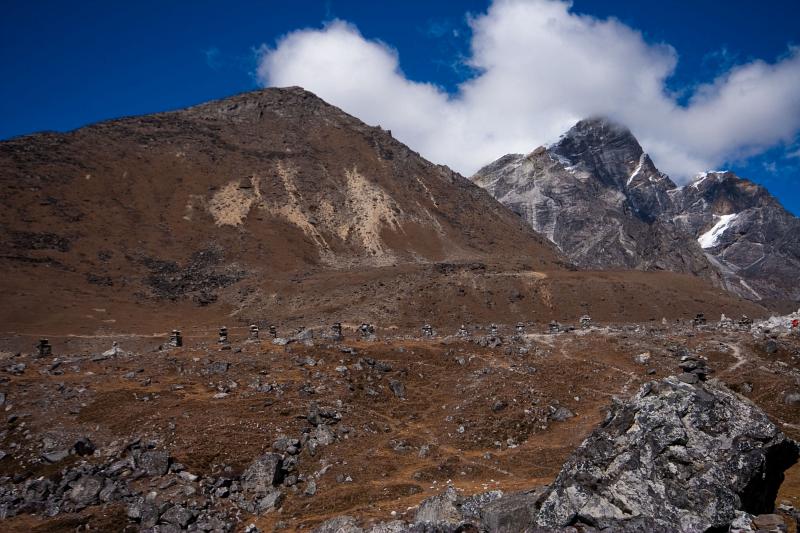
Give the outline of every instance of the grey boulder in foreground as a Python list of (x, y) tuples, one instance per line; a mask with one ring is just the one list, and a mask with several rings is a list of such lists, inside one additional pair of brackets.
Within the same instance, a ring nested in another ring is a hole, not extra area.
[(772, 512), (776, 496), (786, 470), (798, 460), (798, 446), (778, 429), (756, 405), (716, 382), (702, 382), (691, 385), (673, 377), (645, 384), (629, 402), (615, 402), (605, 420), (568, 459), (546, 495), (535, 520), (539, 527), (559, 527), (581, 523), (601, 528), (659, 531), (705, 531), (712, 528), (727, 528), (743, 511), (753, 515)]

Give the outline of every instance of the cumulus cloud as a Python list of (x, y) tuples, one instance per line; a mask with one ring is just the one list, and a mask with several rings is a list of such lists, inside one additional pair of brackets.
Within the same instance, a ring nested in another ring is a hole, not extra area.
[(257, 75), (264, 86), (300, 85), (368, 123), (391, 128), (395, 136), (434, 162), (444, 163), (467, 175), (507, 152), (526, 152), (555, 139), (579, 119), (602, 114), (628, 125), (659, 166), (681, 182), (700, 171), (765, 150), (777, 143), (790, 141), (800, 130), (800, 49), (790, 48), (784, 58), (774, 63), (756, 61), (735, 67), (696, 88), (684, 106), (667, 90), (666, 83), (679, 58), (670, 45), (647, 43), (640, 32), (614, 19), (603, 20), (574, 13), (570, 3), (557, 0), (496, 0), (484, 14), (471, 17), (471, 54), (466, 63), (477, 73), (451, 94), (433, 84), (408, 79), (401, 70), (398, 52), (383, 42), (365, 39), (355, 26), (343, 21), (330, 22), (320, 29), (303, 29), (287, 34), (272, 47), (261, 47)]

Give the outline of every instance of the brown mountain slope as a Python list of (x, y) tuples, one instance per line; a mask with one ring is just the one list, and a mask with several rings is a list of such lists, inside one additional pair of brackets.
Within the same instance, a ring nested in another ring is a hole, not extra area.
[[(160, 332), (177, 324), (264, 320), (308, 326), (315, 322), (368, 320), (403, 326), (427, 321), (454, 324), (469, 320), (494, 321), (567, 316), (596, 307), (601, 319), (636, 319), (645, 300), (654, 317), (698, 310), (759, 311), (708, 288), (699, 280), (646, 276), (633, 285), (604, 276), (570, 274), (552, 245), (479, 188), (447, 168), (430, 164), (380, 128), (370, 127), (298, 87), (257, 91), (179, 111), (100, 123), (65, 134), (43, 133), (0, 143), (0, 247), (2, 319), (10, 329), (32, 332), (146, 328)], [(708, 293), (701, 305), (693, 294), (699, 291)]]

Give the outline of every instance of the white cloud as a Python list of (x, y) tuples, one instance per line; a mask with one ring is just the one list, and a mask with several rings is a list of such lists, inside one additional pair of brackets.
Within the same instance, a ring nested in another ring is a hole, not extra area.
[(697, 89), (684, 107), (666, 90), (665, 83), (677, 64), (677, 54), (669, 45), (646, 43), (641, 33), (614, 19), (602, 20), (573, 13), (569, 3), (552, 0), (496, 0), (485, 13), (471, 19), (472, 49), (468, 64), (478, 72), (451, 96), (436, 85), (409, 80), (401, 71), (397, 51), (383, 43), (365, 39), (354, 26), (339, 20), (318, 29), (297, 30), (283, 37), (274, 48), (262, 48), (257, 74), (260, 82), (267, 86), (300, 85), (368, 123), (390, 128), (395, 136), (434, 162), (444, 163), (467, 175), (506, 152), (527, 152), (554, 139), (581, 118), (602, 113), (627, 124), (660, 167), (681, 182), (695, 173), (760, 151), (794, 137), (800, 128), (800, 49), (790, 49), (785, 59), (771, 65), (760, 60), (736, 67)]

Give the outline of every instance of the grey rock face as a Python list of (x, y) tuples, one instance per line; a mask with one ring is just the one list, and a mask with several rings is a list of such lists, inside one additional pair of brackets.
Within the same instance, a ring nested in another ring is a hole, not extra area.
[(494, 533), (515, 533), (523, 530), (533, 524), (539, 501), (544, 493), (544, 489), (538, 489), (506, 495), (484, 506), (480, 512), (485, 529)]
[(351, 516), (340, 516), (329, 520), (321, 524), (317, 528), (313, 530), (313, 533), (362, 533), (363, 529), (359, 527), (355, 518)]
[(800, 286), (797, 282), (796, 274), (800, 268), (800, 219), (787, 212), (765, 188), (741, 178), (730, 172), (710, 172), (700, 174), (693, 183), (673, 193), (674, 207), (662, 213), (662, 218), (671, 218), (676, 224), (699, 240), (704, 249), (724, 276), (727, 289), (749, 299), (779, 303), (800, 301)]
[(272, 492), (273, 485), (277, 480), (276, 478), (279, 472), (282, 461), (282, 456), (275, 453), (267, 453), (254, 460), (241, 476), (240, 482), (243, 491), (252, 495), (258, 496), (262, 496)]
[(527, 155), (508, 155), (482, 169), (471, 179), (521, 216), (536, 230), (551, 240), (577, 265), (586, 268), (624, 268), (646, 270), (669, 270), (697, 274), (719, 282), (719, 276), (696, 241), (670, 221), (658, 218), (653, 214), (671, 206), (668, 191), (676, 187), (668, 177), (658, 171), (631, 133), (623, 127), (601, 119), (580, 121), (556, 144), (547, 148), (542, 147)]
[(692, 385), (672, 377), (645, 384), (630, 402), (615, 403), (606, 419), (569, 458), (546, 494), (536, 518), (536, 526), (558, 528), (581, 522), (596, 527), (618, 530), (679, 531), (701, 531), (729, 526), (740, 510), (755, 515), (771, 511), (785, 470), (798, 460), (798, 446), (778, 429), (758, 407), (719, 384), (707, 381)]
[(445, 492), (427, 499), (421, 503), (414, 517), (414, 523), (421, 523), (452, 524), (459, 525), (462, 521), (462, 516), (460, 510), (460, 499), (458, 494), (453, 487), (448, 487)]
[(192, 512), (182, 505), (175, 505), (164, 512), (161, 516), (161, 520), (169, 524), (172, 524), (184, 528), (189, 524), (193, 517)]
[(83, 476), (73, 484), (72, 488), (69, 494), (69, 498), (74, 502), (82, 506), (86, 506), (92, 504), (97, 498), (103, 486), (103, 479), (97, 476)]
[(763, 188), (728, 172), (703, 173), (689, 186), (679, 188), (656, 167), (628, 129), (604, 119), (590, 119), (579, 122), (554, 145), (538, 148), (531, 153), (506, 155), (477, 172), (471, 179), (526, 220), (529, 225), (555, 243), (577, 266), (585, 268), (620, 268), (644, 270), (665, 270), (700, 275), (740, 296), (768, 304), (800, 301), (800, 287), (795, 274), (800, 268), (800, 220), (789, 213)]
[(263, 514), (277, 508), (282, 504), (284, 497), (283, 492), (276, 488), (271, 488), (267, 493), (255, 500), (254, 505), (254, 512), (257, 514)]
[(315, 533), (351, 532), (388, 533), (463, 533), (484, 531), (495, 533), (518, 533), (526, 531), (535, 531), (533, 521), (540, 497), (544, 492), (544, 487), (529, 491), (505, 495), (500, 491), (489, 491), (466, 497), (462, 496), (453, 487), (449, 487), (444, 492), (426, 499), (420, 504), (412, 522), (408, 523), (400, 520), (379, 523), (367, 528), (360, 528), (356, 519), (350, 516), (340, 516), (323, 523), (316, 529)]
[(61, 449), (62, 450), (57, 450), (43, 453), (42, 456), (45, 460), (51, 463), (59, 462), (65, 459), (69, 456), (69, 450)]
[(556, 407), (554, 405), (551, 409), (550, 419), (561, 422), (565, 421), (575, 416), (573, 412), (564, 406), (560, 406)]
[(290, 457), (284, 459), (280, 454), (272, 453), (266, 453), (253, 461), (243, 473), (239, 481), (244, 497), (240, 502), (240, 507), (248, 512), (256, 514), (264, 514), (281, 506), (284, 499), (284, 493), (277, 486), (282, 480), (288, 485), (291, 476), (285, 477), (287, 471), (292, 470), (292, 464), (296, 462), (296, 458)]
[(169, 456), (167, 452), (163, 451), (146, 451), (141, 454), (137, 461), (137, 466), (145, 471), (148, 476), (162, 476), (167, 473), (169, 466)]

